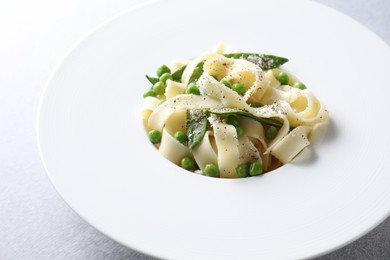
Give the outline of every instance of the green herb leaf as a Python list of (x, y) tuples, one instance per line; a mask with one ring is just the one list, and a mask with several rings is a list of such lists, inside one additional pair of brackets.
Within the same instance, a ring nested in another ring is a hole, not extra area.
[(190, 151), (192, 151), (203, 139), (206, 132), (208, 120), (207, 121), (208, 114), (203, 111), (199, 109), (190, 109), (192, 110), (187, 110), (187, 120), (186, 124), (188, 140), (188, 146)]
[(152, 82), (152, 86), (153, 85), (158, 82), (159, 82), (159, 78), (151, 77), (147, 75), (145, 75), (147, 79), (148, 79), (151, 84)]
[(206, 111), (212, 113), (212, 114), (223, 115), (239, 115), (251, 118), (263, 124), (276, 127), (277, 128), (281, 128), (283, 124), (283, 123), (274, 119), (268, 118), (258, 117), (248, 112), (239, 109), (233, 108), (224, 108), (220, 109), (214, 108), (210, 108), (212, 109), (206, 109)]
[(186, 67), (186, 65), (183, 66), (177, 70), (172, 74), (172, 80), (177, 82), (181, 82), (181, 78), (184, 71)]
[(279, 67), (288, 61), (288, 59), (287, 58), (271, 55), (264, 54), (248, 53), (232, 53), (228, 54), (224, 54), (224, 56), (228, 58), (241, 59), (247, 60), (254, 63), (259, 66), (263, 70), (267, 70), (277, 68)]

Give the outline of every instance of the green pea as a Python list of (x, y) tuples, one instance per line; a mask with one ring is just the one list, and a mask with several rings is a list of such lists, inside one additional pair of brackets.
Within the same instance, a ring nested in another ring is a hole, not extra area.
[(185, 143), (188, 139), (187, 135), (182, 131), (178, 131), (174, 134), (174, 138), (181, 143)]
[(267, 139), (271, 140), (275, 138), (278, 132), (278, 129), (277, 128), (273, 126), (269, 126), (266, 130), (266, 131), (265, 135)]
[(300, 90), (306, 89), (306, 86), (301, 82), (297, 82), (292, 86), (295, 88), (302, 89)]
[(165, 93), (165, 89), (166, 87), (164, 83), (160, 81), (156, 83), (153, 86), (153, 90), (156, 94), (161, 95)]
[(226, 86), (226, 87), (231, 88), (231, 87), (230, 83), (226, 80), (221, 80), (220, 83), (221, 83)]
[(281, 84), (282, 85), (287, 85), (289, 81), (289, 77), (287, 73), (282, 71), (282, 72), (279, 73), (277, 77), (277, 79)]
[(186, 89), (186, 94), (189, 94), (200, 95), (200, 91), (198, 87), (195, 83), (190, 83), (188, 86), (187, 91)]
[(252, 176), (256, 176), (262, 174), (263, 170), (262, 165), (260, 162), (254, 162), (250, 164), (249, 173)]
[(210, 177), (219, 177), (219, 171), (218, 167), (211, 163), (205, 166), (203, 171), (205, 174), (206, 175)]
[(238, 117), (233, 115), (230, 115), (223, 120), (226, 124), (232, 125), (236, 127), (239, 126), (239, 121)]
[(154, 144), (160, 143), (161, 141), (162, 136), (160, 131), (156, 130), (151, 130), (150, 132), (149, 130), (148, 136), (150, 141)]
[(159, 79), (159, 80), (165, 84), (167, 83), (165, 82), (169, 79), (172, 80), (172, 75), (169, 73), (165, 73), (161, 75)]
[(237, 138), (239, 139), (244, 135), (244, 131), (241, 127), (237, 126), (236, 125)]
[(181, 167), (187, 170), (192, 170), (194, 169), (196, 164), (194, 160), (190, 157), (186, 156), (182, 158), (180, 162)]
[(149, 97), (147, 96), (155, 97), (158, 95), (152, 90), (148, 90), (150, 91), (145, 92), (143, 95), (144, 98)]
[(160, 77), (165, 73), (171, 73), (171, 71), (168, 66), (166, 66), (165, 64), (161, 66), (157, 69), (156, 73), (158, 77)]
[(245, 93), (245, 89), (243, 85), (240, 83), (234, 83), (231, 87), (232, 90), (236, 91), (239, 95), (243, 95)]
[(167, 100), (165, 99), (161, 99), (158, 103), (157, 105), (159, 106), (165, 102)]
[(249, 169), (250, 165), (246, 163), (239, 165), (236, 169), (237, 176), (241, 178), (247, 177), (249, 174)]

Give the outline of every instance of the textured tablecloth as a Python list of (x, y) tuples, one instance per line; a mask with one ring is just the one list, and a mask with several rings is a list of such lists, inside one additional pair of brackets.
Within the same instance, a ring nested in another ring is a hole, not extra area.
[[(55, 190), (48, 178), (39, 157), (36, 143), (35, 122), (38, 102), (45, 83), (50, 73), (63, 55), (70, 48), (87, 32), (98, 24), (119, 12), (141, 2), (140, 0), (70, 0), (66, 1), (52, 0), (2, 0), (0, 4), (0, 259), (133, 259), (138, 260), (155, 259), (127, 248), (106, 237), (88, 224), (69, 208)], [(373, 31), (390, 45), (390, 0), (350, 0), (346, 1), (328, 0), (315, 0), (334, 8), (352, 17)], [(334, 259), (390, 259), (390, 218), (362, 238), (343, 248), (319, 258), (323, 260)]]

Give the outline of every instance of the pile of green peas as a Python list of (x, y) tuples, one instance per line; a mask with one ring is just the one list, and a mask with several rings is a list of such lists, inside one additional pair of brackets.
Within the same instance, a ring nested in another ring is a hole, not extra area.
[[(197, 169), (197, 166), (195, 161), (192, 157), (186, 156), (185, 156), (181, 159), (180, 164), (180, 166), (185, 169), (189, 171), (193, 171)], [(211, 163), (209, 163), (204, 167), (203, 172), (206, 176), (213, 177), (219, 177), (219, 170), (217, 166)]]
[(236, 169), (236, 173), (238, 177), (242, 178), (250, 176), (257, 176), (262, 174), (263, 172), (263, 168), (261, 163), (257, 161), (256, 162), (240, 164)]
[[(162, 135), (160, 131), (154, 129), (148, 132), (148, 137), (151, 143), (156, 144), (160, 143), (162, 138)], [(183, 131), (179, 130), (180, 131), (175, 132), (174, 137), (177, 141), (183, 144), (188, 141), (188, 137), (187, 136)]]
[[(282, 71), (281, 71), (277, 74), (276, 78), (281, 84), (282, 85), (288, 85), (289, 83), (289, 76), (286, 72)], [(307, 88), (306, 87), (303, 82), (298, 81), (291, 85), (291, 87), (297, 88), (302, 90)]]
[(166, 83), (167, 80), (170, 79), (172, 80), (172, 77), (170, 68), (164, 64), (165, 65), (161, 65), (157, 70), (156, 73), (158, 77), (158, 81), (156, 80), (151, 89), (145, 93), (143, 94), (144, 98), (148, 96), (150, 96), (155, 97), (159, 95), (163, 95), (165, 93)]
[(219, 82), (221, 83), (227, 87), (238, 93), (240, 95), (244, 95), (245, 91), (245, 86), (244, 88), (243, 84), (239, 83), (230, 84), (228, 80), (223, 79)]

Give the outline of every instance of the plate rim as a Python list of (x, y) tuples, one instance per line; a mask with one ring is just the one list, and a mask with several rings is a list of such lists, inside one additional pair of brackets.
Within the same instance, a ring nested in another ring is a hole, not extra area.
[[(150, 0), (134, 5), (121, 11), (100, 23), (85, 34), (68, 50), (58, 62), (50, 74), (43, 89), (38, 103), (38, 107), (36, 115), (36, 140), (40, 157), (46, 173), (50, 180), (56, 191), (69, 207), (74, 212), (87, 223), (92, 226), (92, 227), (119, 244), (137, 251), (149, 256), (156, 257), (161, 257), (161, 256), (153, 254), (137, 247), (130, 246), (126, 244), (107, 233), (98, 226), (92, 224), (90, 220), (79, 214), (62, 194), (60, 193), (56, 183), (47, 167), (45, 159), (43, 155), (40, 137), (40, 123), (42, 112), (42, 108), (45, 97), (46, 99), (47, 89), (49, 88), (54, 77), (58, 74), (63, 64), (82, 43), (92, 35), (99, 33), (100, 30), (119, 18), (128, 14), (136, 11), (141, 8), (147, 7), (151, 5), (163, 1), (159, 0)], [(325, 251), (313, 254), (303, 256), (303, 258), (309, 258), (322, 256), (339, 249), (355, 241), (368, 233), (377, 227), (381, 223), (390, 216), (390, 210), (388, 213), (372, 225), (361, 231), (359, 235), (343, 243), (336, 246), (332, 247)], [(388, 45), (381, 37), (366, 26), (348, 15), (336, 9), (334, 9), (322, 3), (306, 0), (300, 0), (301, 2), (305, 2), (320, 6), (323, 8), (328, 9), (328, 11), (335, 12), (344, 17), (357, 24), (373, 35), (378, 40)]]

